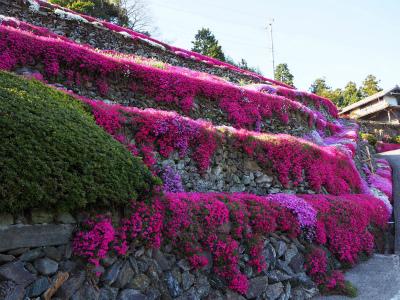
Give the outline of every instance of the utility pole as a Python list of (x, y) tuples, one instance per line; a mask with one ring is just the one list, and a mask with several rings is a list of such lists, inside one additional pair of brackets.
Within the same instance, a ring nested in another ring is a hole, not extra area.
[(273, 19), (269, 22), (269, 26), (267, 26), (267, 31), (268, 29), (270, 30), (271, 46), (272, 59), (273, 69), (273, 76), (275, 80), (275, 55), (274, 50), (273, 33), (273, 25), (274, 19)]

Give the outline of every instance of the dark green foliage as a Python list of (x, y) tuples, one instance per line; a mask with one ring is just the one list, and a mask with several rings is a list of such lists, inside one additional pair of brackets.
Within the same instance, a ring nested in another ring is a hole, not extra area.
[(349, 296), (347, 297), (353, 298), (357, 297), (358, 293), (357, 288), (354, 286), (353, 286), (351, 282), (347, 281), (345, 281), (344, 295)]
[(369, 74), (364, 80), (360, 89), (360, 94), (361, 92), (362, 97), (367, 97), (372, 95), (382, 90), (379, 85), (380, 80), (377, 79), (375, 75)]
[(85, 109), (84, 105), (74, 98), (34, 80), (26, 80), (8, 73), (0, 72), (0, 211), (16, 212), (32, 208), (55, 208), (65, 210), (72, 210), (91, 207), (108, 207), (128, 204), (129, 200), (150, 193), (157, 181), (139, 159), (132, 156), (128, 150), (96, 125), (92, 117)]
[(294, 85), (293, 81), (294, 77), (291, 73), (286, 63), (280, 63), (282, 64), (278, 64), (275, 70), (274, 75), (274, 79), (292, 86), (294, 86)]
[(396, 136), (395, 136), (391, 138), (391, 142), (393, 143), (400, 144), (400, 135)]
[(377, 142), (377, 139), (375, 135), (368, 133), (360, 133), (361, 138), (364, 140), (368, 141), (370, 145), (375, 146)]
[(234, 63), (234, 61), (232, 64), (244, 70), (247, 70), (261, 75), (261, 70), (257, 67), (253, 67), (249, 66), (246, 60), (242, 58), (238, 63)]
[(208, 28), (201, 28), (203, 29), (199, 30), (195, 36), (195, 40), (193, 41), (192, 42), (193, 46), (192, 51), (194, 51), (210, 57), (218, 59), (222, 61), (225, 61), (225, 56), (220, 45), (219, 45), (218, 41), (212, 33)]
[(323, 77), (315, 80), (311, 85), (309, 89), (310, 92), (329, 99), (333, 101), (337, 106), (341, 107), (343, 103), (343, 99), (342, 90), (338, 88), (334, 90), (327, 84), (326, 79)]
[(50, 0), (49, 2), (63, 6), (75, 11), (93, 16), (94, 17), (99, 18), (117, 23), (123, 26), (127, 26), (129, 23), (129, 19), (126, 10), (121, 6), (119, 1), (103, 0)]
[(359, 89), (354, 81), (349, 81), (346, 85), (343, 90), (339, 88), (333, 89), (328, 85), (324, 77), (316, 79), (309, 88), (310, 92), (314, 93), (323, 97), (331, 99), (337, 106), (341, 107), (345, 107), (361, 100), (382, 90), (379, 86), (380, 81), (373, 75), (368, 75)]
[(361, 94), (357, 87), (356, 83), (351, 81), (349, 82), (348, 82), (344, 89), (342, 93), (343, 95), (343, 102), (341, 106), (344, 107), (348, 106), (361, 100)]

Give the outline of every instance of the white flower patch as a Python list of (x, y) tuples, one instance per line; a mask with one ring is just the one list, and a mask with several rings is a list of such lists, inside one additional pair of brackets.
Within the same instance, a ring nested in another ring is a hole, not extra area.
[(304, 137), (307, 139), (308, 139), (316, 144), (321, 145), (325, 144), (324, 143), (323, 139), (320, 134), (316, 130), (312, 130), (309, 134)]
[(3, 22), (7, 22), (11, 21), (16, 22), (14, 23), (18, 26), (20, 26), (20, 21), (17, 19), (13, 17), (10, 17), (3, 15), (0, 14), (0, 26)]
[(127, 33), (129, 32), (123, 31), (119, 31), (121, 32), (117, 32), (127, 38), (132, 38), (131, 34)]
[(57, 9), (53, 12), (56, 14), (61, 18), (69, 20), (73, 20), (80, 21), (86, 23), (90, 23), (87, 20), (80, 16), (66, 11), (59, 9)]
[(164, 51), (167, 49), (162, 45), (153, 41), (146, 39), (138, 37), (136, 37), (143, 41), (155, 47), (159, 48)]
[(95, 21), (94, 21), (90, 23), (92, 24), (92, 25), (97, 28), (108, 29), (104, 27), (102, 23)]
[(10, 18), (11, 20), (11, 18), (0, 14), (0, 24), (4, 23), (2, 22), (4, 21), (8, 21)]
[(33, 0), (27, 0), (27, 1), (29, 5), (29, 9), (32, 11), (39, 11), (40, 9), (40, 5), (37, 1)]
[(383, 192), (376, 188), (372, 187), (370, 189), (373, 195), (377, 198), (381, 200), (385, 205), (390, 213), (391, 215), (393, 208), (389, 200), (389, 199)]

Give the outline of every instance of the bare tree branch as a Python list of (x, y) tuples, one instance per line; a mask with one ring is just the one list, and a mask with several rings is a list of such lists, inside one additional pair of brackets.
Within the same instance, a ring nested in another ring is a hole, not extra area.
[(125, 10), (127, 15), (129, 19), (129, 27), (134, 30), (142, 32), (152, 33), (155, 29), (153, 25), (153, 19), (151, 15), (149, 6), (147, 0), (119, 0), (120, 7)]

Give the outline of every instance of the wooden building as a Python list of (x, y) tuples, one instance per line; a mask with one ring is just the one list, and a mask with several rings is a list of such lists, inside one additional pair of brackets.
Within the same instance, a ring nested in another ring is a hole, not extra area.
[(394, 88), (382, 91), (361, 100), (342, 109), (340, 113), (341, 116), (347, 115), (355, 119), (367, 120), (391, 123), (400, 123), (400, 86), (395, 86)]

